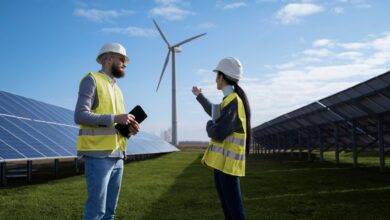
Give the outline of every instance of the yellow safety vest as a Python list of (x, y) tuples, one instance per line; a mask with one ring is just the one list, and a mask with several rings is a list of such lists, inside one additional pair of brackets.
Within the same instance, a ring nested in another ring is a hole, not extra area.
[[(79, 135), (76, 147), (78, 151), (96, 151), (115, 150), (119, 148), (123, 151), (126, 151), (126, 143), (127, 139), (122, 136), (115, 130), (115, 123), (108, 127), (80, 125)], [(87, 73), (95, 79), (98, 99), (99, 101), (97, 108), (91, 111), (92, 113), (101, 114), (125, 114), (123, 96), (121, 91), (119, 87), (115, 84), (113, 89), (109, 78), (102, 73), (96, 72), (91, 72)]]
[(207, 149), (204, 154), (202, 160), (202, 164), (221, 171), (227, 174), (238, 176), (245, 176), (245, 156), (246, 134), (246, 118), (244, 106), (242, 101), (240, 97), (236, 93), (232, 93), (226, 97), (220, 105), (221, 110), (225, 107), (232, 101), (237, 98), (238, 108), (238, 115), (241, 122), (244, 133), (233, 132), (221, 142), (215, 140), (211, 140)]

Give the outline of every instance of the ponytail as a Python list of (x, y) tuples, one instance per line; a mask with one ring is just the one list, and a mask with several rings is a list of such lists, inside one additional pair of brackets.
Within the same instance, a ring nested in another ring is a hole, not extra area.
[(245, 111), (246, 119), (246, 154), (249, 154), (250, 150), (252, 136), (251, 123), (251, 114), (249, 102), (247, 98), (246, 94), (242, 88), (237, 84), (237, 82), (231, 79), (227, 76), (221, 72), (218, 73), (221, 74), (226, 82), (230, 85), (234, 86), (234, 90), (241, 99), (243, 103)]

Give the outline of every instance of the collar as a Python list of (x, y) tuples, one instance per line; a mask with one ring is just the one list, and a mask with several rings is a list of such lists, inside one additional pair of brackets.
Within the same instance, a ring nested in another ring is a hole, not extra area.
[(116, 82), (115, 78), (106, 73), (102, 70), (98, 71), (103, 74), (109, 79), (110, 83), (115, 84)]
[(222, 87), (222, 91), (224, 95), (224, 97), (225, 97), (229, 95), (234, 92), (234, 89), (232, 85), (229, 85), (225, 86), (223, 89)]

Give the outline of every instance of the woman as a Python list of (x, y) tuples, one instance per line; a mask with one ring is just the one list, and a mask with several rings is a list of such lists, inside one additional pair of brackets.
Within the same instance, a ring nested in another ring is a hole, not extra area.
[(237, 83), (242, 77), (243, 68), (240, 61), (233, 57), (228, 57), (221, 60), (215, 70), (217, 89), (222, 91), (224, 95), (222, 103), (217, 106), (211, 104), (203, 95), (200, 88), (193, 86), (192, 92), (208, 114), (213, 117), (213, 120), (208, 121), (206, 130), (211, 140), (207, 149), (202, 159), (203, 164), (214, 169), (214, 176), (216, 187), (221, 203), (226, 220), (229, 219), (240, 220), (245, 218), (240, 189), (240, 176), (245, 176), (245, 155), (249, 152), (249, 148), (251, 140), (250, 113), (250, 107), (245, 93)]

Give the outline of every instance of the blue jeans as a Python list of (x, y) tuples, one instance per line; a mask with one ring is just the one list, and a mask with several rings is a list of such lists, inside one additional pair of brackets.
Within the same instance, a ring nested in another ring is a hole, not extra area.
[(123, 171), (123, 159), (117, 158), (102, 158), (84, 157), (85, 163), (85, 172), (87, 187), (88, 197), (85, 205), (84, 220), (114, 219), (115, 213), (115, 208), (116, 208), (120, 190)]
[(240, 179), (238, 176), (234, 176), (226, 174), (218, 170), (214, 169), (214, 176), (216, 187), (221, 203), (225, 218), (225, 220), (245, 220), (244, 210), (243, 207), (240, 188)]

